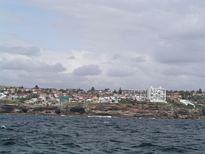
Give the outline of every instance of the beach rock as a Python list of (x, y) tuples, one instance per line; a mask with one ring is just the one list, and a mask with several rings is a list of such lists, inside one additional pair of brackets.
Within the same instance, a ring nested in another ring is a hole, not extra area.
[(0, 112), (3, 113), (10, 113), (14, 112), (15, 106), (11, 105), (1, 105), (0, 108)]
[(82, 114), (85, 113), (85, 109), (83, 107), (75, 106), (77, 107), (72, 107), (70, 108), (70, 112), (78, 113)]
[(55, 108), (55, 113), (58, 114), (62, 113), (61, 112), (61, 111), (58, 107), (56, 110)]

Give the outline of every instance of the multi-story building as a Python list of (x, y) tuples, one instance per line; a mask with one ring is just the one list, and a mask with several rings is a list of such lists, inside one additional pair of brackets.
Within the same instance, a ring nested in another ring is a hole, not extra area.
[(147, 97), (150, 101), (151, 102), (161, 102), (166, 103), (166, 89), (161, 87), (157, 88), (155, 88), (151, 86), (148, 90), (147, 93)]

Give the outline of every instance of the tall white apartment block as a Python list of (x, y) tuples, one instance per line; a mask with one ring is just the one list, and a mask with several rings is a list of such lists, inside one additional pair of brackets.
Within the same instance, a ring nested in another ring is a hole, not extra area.
[(157, 88), (155, 88), (151, 86), (147, 91), (147, 97), (150, 101), (151, 102), (159, 102), (166, 103), (166, 89), (161, 87)]

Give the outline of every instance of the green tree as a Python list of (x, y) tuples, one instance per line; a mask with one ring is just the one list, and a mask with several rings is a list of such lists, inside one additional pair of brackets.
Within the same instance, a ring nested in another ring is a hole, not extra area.
[(39, 89), (39, 86), (37, 85), (35, 85), (34, 89)]
[(202, 90), (201, 87), (198, 91), (199, 94), (202, 94)]
[(181, 91), (182, 100), (183, 99), (190, 99), (191, 93), (188, 91)]
[(122, 90), (121, 87), (118, 91), (118, 94), (122, 94)]
[(95, 88), (93, 87), (91, 87), (91, 91), (95, 91)]

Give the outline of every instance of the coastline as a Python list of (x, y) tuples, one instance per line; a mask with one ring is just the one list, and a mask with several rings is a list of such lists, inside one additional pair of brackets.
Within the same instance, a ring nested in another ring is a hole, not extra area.
[(39, 115), (43, 115), (66, 116), (74, 116), (78, 115), (83, 116), (99, 116), (104, 117), (108, 116), (115, 117), (131, 117), (151, 119), (205, 119), (205, 116), (200, 108), (179, 107), (175, 106), (175, 107), (171, 106), (168, 104), (161, 104), (157, 103), (153, 104), (148, 103), (142, 104), (144, 103), (138, 104), (116, 104), (104, 103), (100, 104), (94, 103), (92, 104), (71, 104), (64, 106), (27, 106), (23, 105), (5, 104), (0, 104), (0, 114), (12, 114)]

